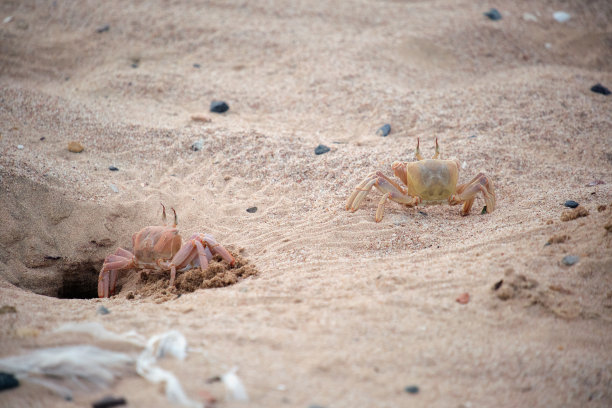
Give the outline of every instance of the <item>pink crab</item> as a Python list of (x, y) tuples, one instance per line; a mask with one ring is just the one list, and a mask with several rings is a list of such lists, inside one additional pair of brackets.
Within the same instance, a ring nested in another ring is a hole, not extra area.
[(215, 253), (219, 255), (233, 267), (236, 261), (231, 254), (209, 234), (195, 233), (183, 244), (177, 228), (177, 218), (176, 211), (172, 208), (174, 215), (174, 222), (171, 227), (166, 225), (166, 214), (165, 207), (162, 203), (163, 211), (162, 215), (164, 226), (147, 226), (132, 236), (134, 253), (119, 247), (114, 253), (106, 257), (99, 276), (98, 285), (98, 294), (100, 298), (114, 295), (118, 272), (119, 270), (142, 269), (149, 269), (165, 271), (171, 271), (170, 286), (174, 285), (177, 270), (183, 271), (199, 267), (205, 269)]

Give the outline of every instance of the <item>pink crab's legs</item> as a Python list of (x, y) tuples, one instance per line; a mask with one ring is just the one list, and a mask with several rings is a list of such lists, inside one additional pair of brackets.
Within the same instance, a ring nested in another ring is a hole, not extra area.
[(212, 235), (208, 234), (203, 234), (202, 240), (206, 243), (208, 248), (213, 252), (221, 256), (224, 260), (230, 264), (230, 266), (235, 266), (235, 260), (233, 256), (220, 244), (216, 240)]
[(98, 289), (98, 297), (107, 297), (110, 295), (114, 294), (118, 274), (118, 270), (123, 269), (128, 269), (134, 267), (134, 255), (129, 251), (122, 248), (118, 248), (115, 253), (108, 256), (106, 258), (99, 276)]

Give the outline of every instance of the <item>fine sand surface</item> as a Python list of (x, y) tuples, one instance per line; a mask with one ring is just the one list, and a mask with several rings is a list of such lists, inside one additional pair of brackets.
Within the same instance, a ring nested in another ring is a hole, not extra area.
[[(170, 359), (161, 364), (176, 374), (189, 396), (203, 401), (202, 391), (215, 395), (218, 407), (612, 407), (612, 97), (589, 91), (597, 82), (612, 89), (612, 4), (608, 1), (520, 1), (498, 5), (480, 1), (147, 1), (6, 1), (0, 2), (0, 326), (0, 358), (51, 346), (89, 344), (136, 355), (138, 348), (100, 341), (85, 334), (52, 334), (54, 329), (67, 322), (98, 322), (116, 333), (134, 330), (146, 337), (175, 328), (185, 335), (190, 346), (200, 349), (182, 362)], [(221, 273), (207, 289), (166, 289), (164, 274), (122, 273), (118, 294), (110, 299), (96, 298), (97, 276), (105, 256), (120, 246), (131, 249), (131, 235), (144, 226), (161, 224), (161, 202), (176, 209), (183, 239), (196, 232), (209, 232), (243, 261), (242, 273), (217, 265)], [(481, 216), (483, 201), (479, 196), (469, 216), (460, 216), (460, 208), (443, 205), (413, 209), (389, 202), (382, 223), (373, 222), (381, 192), (372, 191), (355, 213), (344, 210), (347, 197), (365, 176), (378, 169), (390, 175), (393, 160), (412, 161), (418, 137), (424, 154), (430, 157), (437, 136), (444, 158), (456, 157), (461, 163), (460, 183), (484, 171), (496, 185), (497, 209)], [(130, 407), (167, 407), (164, 391), (131, 372), (107, 389), (76, 392), (74, 402), (66, 402), (47, 389), (25, 382), (17, 389), (0, 393), (1, 407), (81, 407), (109, 394), (127, 398)], [(249, 395), (250, 403), (227, 401), (222, 384), (205, 381), (236, 367)], [(567, 220), (565, 200), (579, 201), (582, 217)], [(208, 112), (211, 100), (225, 100), (231, 108), (224, 115)], [(503, 20), (491, 21), (482, 13), (497, 5)], [(572, 19), (560, 24), (551, 15), (562, 9)], [(385, 122), (393, 129), (386, 138), (375, 133)], [(67, 151), (71, 140), (83, 144), (82, 153)], [(580, 257), (572, 267), (561, 262), (567, 254)], [(327, 154), (313, 154), (319, 143), (332, 148)], [(416, 395), (404, 390), (413, 384), (420, 388)], [(467, 305), (455, 300), (468, 292)], [(96, 313), (103, 304), (111, 314)], [(199, 139), (201, 151), (190, 148)]]

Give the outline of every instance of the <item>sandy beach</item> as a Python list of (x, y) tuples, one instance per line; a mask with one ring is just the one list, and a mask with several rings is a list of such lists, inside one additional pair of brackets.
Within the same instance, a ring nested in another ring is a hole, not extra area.
[[(140, 348), (79, 333), (54, 333), (62, 324), (96, 322), (116, 334), (134, 330), (145, 338), (170, 330), (182, 332), (192, 350), (184, 361), (165, 359), (159, 364), (176, 375), (188, 396), (203, 403), (213, 395), (217, 407), (612, 407), (612, 96), (590, 90), (596, 84), (612, 89), (612, 4), (608, 1), (521, 1), (495, 4), (479, 1), (246, 1), (54, 2), (0, 1), (0, 359), (43, 348), (87, 344), (136, 356)], [(423, 156), (432, 157), (437, 137), (443, 159), (456, 158), (460, 164), (459, 183), (465, 183), (482, 171), (495, 184), (496, 211), (482, 214), (484, 200), (478, 195), (469, 215), (462, 217), (459, 206), (440, 205), (411, 208), (387, 202), (381, 223), (374, 220), (381, 193), (373, 189), (354, 213), (345, 209), (347, 199), (365, 176), (379, 170), (391, 178), (393, 161), (414, 161), (418, 137)], [(177, 287), (169, 288), (169, 274), (146, 271), (121, 271), (115, 296), (104, 300), (97, 297), (98, 275), (105, 257), (121, 247), (132, 250), (132, 234), (146, 226), (162, 224), (161, 203), (176, 210), (183, 240), (197, 232), (210, 233), (240, 261), (235, 269), (217, 259), (210, 270), (179, 273)], [(74, 389), (74, 401), (65, 401), (50, 390), (25, 380), (16, 388), (0, 392), (0, 407), (87, 407), (106, 395), (123, 396), (131, 407), (168, 407), (162, 388), (129, 371), (104, 389)], [(250, 401), (231, 401), (221, 383), (206, 381), (234, 369), (243, 383)], [(225, 101), (230, 109), (223, 113), (210, 112), (211, 101)], [(483, 14), (496, 6), (502, 18), (494, 21)], [(552, 15), (561, 10), (570, 20), (559, 22)], [(72, 141), (83, 147), (77, 154), (67, 148)], [(376, 132), (387, 123), (391, 129), (387, 137)], [(570, 199), (580, 204), (575, 210), (563, 205)], [(319, 144), (330, 148), (324, 154), (314, 154)]]

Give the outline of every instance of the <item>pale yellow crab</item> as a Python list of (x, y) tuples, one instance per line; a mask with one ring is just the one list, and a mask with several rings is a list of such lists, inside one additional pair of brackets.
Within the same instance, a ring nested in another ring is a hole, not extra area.
[(427, 205), (448, 203), (450, 205), (463, 204), (461, 215), (467, 215), (470, 211), (476, 196), (480, 191), (484, 199), (487, 213), (494, 212), (496, 200), (493, 183), (489, 177), (482, 173), (477, 174), (469, 183), (457, 185), (460, 167), (459, 160), (446, 160), (438, 159), (440, 153), (437, 139), (436, 137), (435, 148), (435, 153), (432, 159), (424, 159), (420, 152), (418, 138), (415, 156), (418, 161), (412, 162), (395, 162), (391, 165), (395, 175), (401, 180), (405, 187), (400, 185), (379, 171), (368, 176), (358, 185), (347, 201), (346, 208), (352, 212), (356, 211), (370, 190), (375, 187), (383, 193), (378, 205), (375, 221), (380, 222), (383, 217), (384, 205), (388, 199), (412, 207), (422, 204)]

